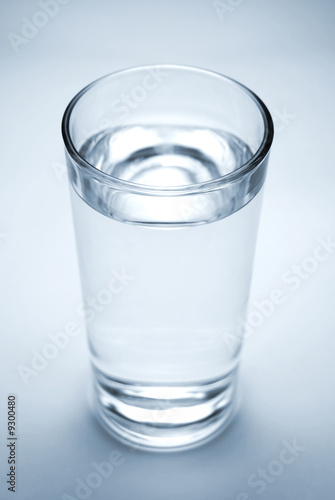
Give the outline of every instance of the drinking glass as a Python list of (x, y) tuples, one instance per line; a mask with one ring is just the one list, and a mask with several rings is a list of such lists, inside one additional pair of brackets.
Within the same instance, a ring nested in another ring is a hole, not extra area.
[(273, 123), (267, 107), (252, 91), (228, 77), (202, 69), (173, 65), (159, 65), (133, 68), (113, 73), (93, 82), (75, 96), (65, 111), (62, 128), (67, 160), (72, 205), (84, 302), (77, 309), (78, 314), (85, 317), (93, 370), (95, 407), (98, 418), (109, 431), (123, 441), (145, 449), (168, 450), (195, 446), (214, 436), (227, 425), (235, 411), (237, 374), (244, 329), (260, 208), (269, 152), (273, 138)]

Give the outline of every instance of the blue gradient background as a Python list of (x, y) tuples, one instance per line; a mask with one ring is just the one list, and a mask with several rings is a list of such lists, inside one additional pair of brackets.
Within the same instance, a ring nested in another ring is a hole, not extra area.
[[(76, 477), (85, 480), (94, 469), (91, 463), (105, 461), (113, 450), (121, 453), (125, 461), (87, 497), (96, 499), (195, 500), (300, 499), (334, 499), (335, 434), (334, 429), (335, 251), (294, 291), (282, 281), (283, 273), (313, 254), (319, 237), (335, 236), (334, 219), (334, 38), (333, 23), (335, 7), (333, 2), (251, 0), (222, 2), (230, 7), (221, 20), (210, 0), (188, 1), (131, 1), (73, 0), (61, 6), (58, 13), (15, 53), (7, 35), (10, 31), (20, 35), (24, 17), (31, 19), (41, 6), (35, 0), (0, 3), (1, 107), (0, 264), (1, 268), (0, 301), (1, 306), (0, 499), (30, 500), (61, 499), (64, 493), (74, 496)], [(164, 62), (194, 65), (218, 71), (243, 82), (263, 98), (275, 117), (276, 137), (270, 161), (259, 234), (251, 300), (267, 298), (273, 288), (282, 288), (286, 299), (245, 343), (240, 374), (242, 399), (239, 413), (225, 433), (203, 447), (176, 454), (154, 454), (131, 450), (109, 437), (97, 424), (89, 408), (88, 391), (90, 375), (85, 334), (81, 333), (25, 387), (16, 366), (31, 364), (31, 349), (40, 350), (48, 341), (47, 333), (60, 331), (72, 320), (85, 327), (74, 311), (81, 300), (67, 180), (64, 174), (55, 175), (54, 162), (65, 163), (59, 124), (65, 107), (74, 94), (89, 82), (109, 72), (135, 65)], [(18, 399), (18, 479), (16, 495), (6, 490), (6, 395), (15, 392)], [(285, 440), (294, 441), (306, 449), (267, 486), (261, 495), (247, 483), (249, 476), (278, 458)], [(291, 117), (283, 119), (283, 111)]]

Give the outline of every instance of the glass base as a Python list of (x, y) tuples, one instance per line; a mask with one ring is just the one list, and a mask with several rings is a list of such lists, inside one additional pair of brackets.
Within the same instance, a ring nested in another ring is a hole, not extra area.
[(174, 385), (169, 386), (135, 385), (110, 379), (95, 370), (94, 406), (97, 417), (107, 431), (123, 442), (135, 448), (156, 451), (171, 451), (188, 448), (200, 445), (213, 438), (227, 426), (236, 410), (236, 369), (221, 379), (197, 385)]

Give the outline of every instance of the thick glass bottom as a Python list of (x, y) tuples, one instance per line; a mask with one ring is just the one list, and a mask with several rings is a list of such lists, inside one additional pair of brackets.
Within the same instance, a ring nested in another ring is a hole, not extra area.
[(171, 386), (135, 385), (107, 378), (100, 372), (95, 371), (94, 404), (96, 415), (107, 431), (123, 442), (134, 447), (148, 450), (169, 451), (188, 448), (200, 445), (213, 438), (227, 426), (235, 412), (236, 406), (236, 369), (228, 375), (221, 379), (195, 385), (175, 385)]

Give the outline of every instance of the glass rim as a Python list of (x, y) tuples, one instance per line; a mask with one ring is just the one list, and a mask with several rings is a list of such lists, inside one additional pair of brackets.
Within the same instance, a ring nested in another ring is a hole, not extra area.
[[(201, 193), (217, 190), (244, 177), (257, 168), (267, 156), (273, 142), (274, 128), (272, 117), (266, 105), (253, 91), (239, 82), (218, 72), (213, 71), (193, 66), (173, 64), (152, 64), (131, 67), (109, 73), (95, 80), (86, 86), (74, 96), (66, 108), (63, 117), (61, 126), (63, 139), (66, 150), (73, 161), (82, 168), (92, 177), (117, 190), (136, 194), (160, 196), (174, 196)], [(248, 160), (233, 171), (217, 178), (200, 183), (177, 186), (150, 186), (120, 179), (98, 169), (80, 155), (72, 140), (70, 130), (70, 121), (73, 110), (81, 98), (93, 87), (105, 80), (141, 70), (151, 70), (156, 69), (184, 70), (190, 72), (201, 73), (211, 78), (218, 78), (240, 88), (256, 105), (263, 119), (264, 131), (261, 143), (257, 150)]]

